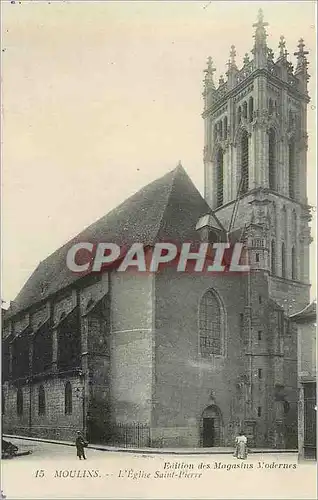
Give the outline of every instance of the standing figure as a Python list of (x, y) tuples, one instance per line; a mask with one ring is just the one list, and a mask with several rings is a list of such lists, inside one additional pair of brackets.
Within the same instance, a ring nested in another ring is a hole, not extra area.
[(81, 458), (86, 459), (84, 451), (84, 447), (88, 445), (87, 444), (84, 439), (80, 431), (77, 431), (77, 437), (75, 443), (77, 451), (77, 456), (78, 456), (80, 460)]
[(236, 449), (235, 452), (235, 457), (239, 459), (246, 459), (247, 457), (247, 439), (243, 432), (239, 432), (239, 436), (236, 437), (235, 442)]

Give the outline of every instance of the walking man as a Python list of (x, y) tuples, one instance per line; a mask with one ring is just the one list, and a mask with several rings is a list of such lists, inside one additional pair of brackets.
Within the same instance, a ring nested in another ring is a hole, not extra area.
[(77, 431), (77, 435), (76, 440), (75, 442), (77, 451), (77, 455), (81, 461), (81, 458), (86, 459), (84, 451), (84, 447), (88, 446), (87, 445), (80, 431)]

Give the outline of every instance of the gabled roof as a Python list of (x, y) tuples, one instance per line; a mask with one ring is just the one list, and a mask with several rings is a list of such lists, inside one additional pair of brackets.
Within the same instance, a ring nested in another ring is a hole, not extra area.
[(144, 187), (113, 210), (83, 231), (40, 263), (13, 302), (5, 317), (11, 316), (43, 300), (75, 282), (79, 279), (79, 275), (72, 273), (66, 265), (66, 256), (71, 246), (80, 242), (90, 242), (94, 243), (105, 242), (115, 243), (120, 246), (126, 245), (130, 246), (134, 242), (142, 243), (146, 246), (151, 246), (157, 241), (171, 241), (175, 243), (189, 241), (199, 241), (199, 236), (195, 229), (198, 219), (212, 211), (180, 164), (174, 170)]
[(316, 300), (315, 300), (309, 304), (303, 309), (301, 311), (290, 316), (290, 319), (295, 322), (300, 323), (305, 323), (311, 321), (316, 321), (317, 317), (316, 312)]

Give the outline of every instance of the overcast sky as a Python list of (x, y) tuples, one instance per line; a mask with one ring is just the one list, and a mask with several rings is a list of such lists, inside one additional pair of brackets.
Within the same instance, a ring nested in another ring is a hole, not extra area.
[[(316, 79), (315, 2), (230, 2), (92, 2), (52, 2), (2, 2), (2, 74), (3, 78), (2, 225), (2, 298), (7, 301), (13, 299), (38, 263), (73, 236), (146, 184), (175, 167), (180, 160), (199, 190), (203, 193), (203, 161), (202, 79), (207, 57), (211, 55), (217, 68), (216, 81), (225, 70), (231, 44), (236, 44), (237, 62), (241, 67), (244, 54), (252, 49), (254, 28), (258, 9), (262, 6), (268, 26), (268, 45), (277, 53), (280, 34), (285, 35), (292, 62), (299, 38), (303, 37), (309, 51), (310, 73), (309, 91), (312, 99), (308, 109), (309, 146), (308, 159), (308, 202), (316, 206), (315, 176), (316, 160)], [(311, 277), (315, 285), (314, 246), (311, 253)]]

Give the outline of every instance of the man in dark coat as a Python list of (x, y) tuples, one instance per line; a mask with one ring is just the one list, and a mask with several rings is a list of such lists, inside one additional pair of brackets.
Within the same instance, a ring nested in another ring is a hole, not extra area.
[(78, 456), (80, 460), (81, 458), (86, 459), (84, 451), (84, 447), (88, 445), (87, 444), (84, 439), (80, 431), (77, 432), (77, 437), (75, 442), (77, 451), (77, 456)]

